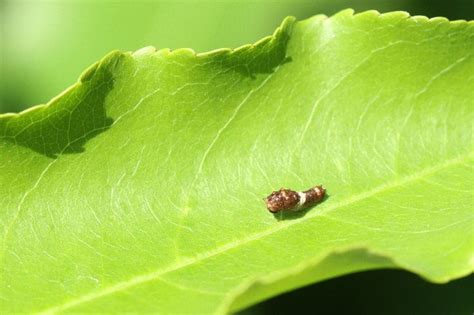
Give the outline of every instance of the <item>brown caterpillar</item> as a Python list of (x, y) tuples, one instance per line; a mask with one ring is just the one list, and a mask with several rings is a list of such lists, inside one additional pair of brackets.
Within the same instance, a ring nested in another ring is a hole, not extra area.
[(282, 211), (298, 211), (302, 209), (310, 207), (321, 201), (324, 198), (326, 190), (320, 185), (312, 188), (306, 191), (300, 192), (282, 188), (278, 191), (273, 191), (270, 195), (265, 198), (265, 202), (268, 210), (273, 213), (276, 213)]

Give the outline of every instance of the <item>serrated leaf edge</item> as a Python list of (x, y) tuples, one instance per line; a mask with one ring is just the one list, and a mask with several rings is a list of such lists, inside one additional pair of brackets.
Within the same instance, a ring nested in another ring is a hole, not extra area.
[[(69, 87), (45, 104), (35, 105), (20, 112), (16, 113), (0, 113), (0, 119), (21, 115), (25, 115), (31, 112), (47, 107), (52, 106), (61, 98), (66, 94), (79, 87), (98, 67), (109, 62), (113, 59), (123, 56), (130, 56), (138, 58), (155, 54), (169, 57), (178, 56), (188, 56), (196, 58), (206, 58), (224, 54), (231, 54), (245, 50), (253, 50), (266, 41), (273, 41), (278, 39), (280, 33), (286, 30), (291, 31), (292, 26), (296, 21), (295, 17), (287, 16), (273, 34), (263, 38), (253, 44), (247, 44), (234, 48), (220, 48), (206, 52), (198, 53), (190, 48), (181, 48), (174, 50), (167, 48), (157, 49), (151, 45), (137, 50), (133, 52), (123, 52), (116, 50), (112, 51), (97, 62), (88, 67), (80, 76), (78, 81)], [(438, 17), (428, 18), (427, 16), (419, 15), (411, 16), (407, 11), (396, 11), (381, 13), (376, 10), (370, 10), (357, 13), (352, 9), (345, 9), (329, 17), (323, 14), (317, 15), (298, 22), (301, 23), (309, 23), (318, 20), (335, 20), (347, 18), (359, 19), (364, 18), (376, 18), (398, 20), (410, 20), (419, 23), (423, 23), (444, 24), (452, 26), (466, 25), (470, 27), (474, 27), (474, 20), (467, 21), (461, 19), (452, 21), (444, 17)]]

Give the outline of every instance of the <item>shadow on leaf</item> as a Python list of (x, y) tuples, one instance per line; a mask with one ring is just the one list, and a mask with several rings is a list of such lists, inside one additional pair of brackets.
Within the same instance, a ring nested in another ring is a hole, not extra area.
[(292, 61), (291, 57), (287, 55), (288, 44), (292, 31), (295, 20), (293, 17), (288, 17), (272, 36), (267, 37), (260, 41), (252, 45), (246, 45), (231, 51), (227, 50), (217, 51), (206, 56), (203, 58), (212, 58), (213, 62), (208, 65), (214, 67), (216, 66), (221, 67), (223, 71), (233, 70), (246, 77), (255, 79), (257, 74), (271, 74), (280, 66), (288, 63)]
[(117, 52), (113, 52), (104, 58), (101, 62), (94, 65), (83, 74), (78, 84), (63, 95), (46, 106), (40, 106), (22, 114), (5, 116), (0, 121), (0, 132), (6, 140), (25, 147), (51, 158), (56, 158), (61, 154), (81, 153), (85, 150), (84, 146), (89, 140), (108, 129), (113, 124), (113, 119), (107, 116), (105, 103), (107, 96), (114, 86), (114, 80), (112, 71), (119, 61), (121, 54)]

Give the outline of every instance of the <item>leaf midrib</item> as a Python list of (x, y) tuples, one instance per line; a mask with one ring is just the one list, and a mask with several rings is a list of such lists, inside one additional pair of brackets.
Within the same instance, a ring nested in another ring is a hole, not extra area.
[(91, 293), (86, 294), (61, 305), (53, 306), (36, 313), (45, 314), (52, 314), (72, 308), (84, 303), (90, 302), (105, 296), (113, 294), (150, 281), (158, 280), (163, 275), (192, 265), (252, 242), (258, 240), (289, 227), (328, 213), (341, 207), (347, 206), (369, 198), (373, 196), (423, 178), (449, 167), (465, 163), (474, 157), (474, 150), (469, 153), (462, 155), (431, 167), (424, 169), (413, 174), (398, 179), (345, 199), (321, 211), (310, 214), (297, 220), (287, 221), (267, 230), (253, 234), (243, 239), (230, 242), (217, 248), (183, 260), (179, 263), (163, 268), (157, 270), (153, 272), (136, 276), (130, 279), (116, 283), (116, 284)]

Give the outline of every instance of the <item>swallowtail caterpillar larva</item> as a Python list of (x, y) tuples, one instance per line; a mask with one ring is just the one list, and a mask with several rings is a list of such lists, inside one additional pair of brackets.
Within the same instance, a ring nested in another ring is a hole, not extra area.
[(312, 206), (320, 202), (324, 198), (326, 190), (320, 185), (312, 188), (303, 192), (295, 191), (288, 189), (282, 188), (278, 191), (273, 191), (270, 195), (265, 198), (267, 208), (270, 212), (275, 213), (282, 211), (286, 212), (289, 211), (298, 211)]

